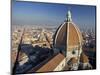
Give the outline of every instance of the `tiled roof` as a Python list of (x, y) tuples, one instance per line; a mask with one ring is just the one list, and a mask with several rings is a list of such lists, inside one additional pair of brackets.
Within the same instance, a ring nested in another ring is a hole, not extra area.
[(79, 37), (81, 36), (78, 36), (78, 32), (76, 27), (75, 29), (75, 26), (71, 23), (69, 23), (69, 34), (68, 32), (69, 36), (68, 39), (69, 37), (68, 41), (68, 45), (71, 46), (75, 45), (79, 45)]
[(87, 56), (83, 53), (82, 53), (80, 57), (80, 62), (85, 63), (89, 62), (89, 60)]
[(35, 72), (46, 72), (53, 71), (61, 62), (65, 57), (60, 53), (58, 54), (53, 58), (44, 65), (39, 69)]
[(74, 57), (73, 56), (70, 60), (71, 63), (77, 63), (77, 59)]
[[(61, 46), (66, 46), (67, 45), (67, 41), (68, 43), (68, 47), (73, 46), (79, 45), (79, 43), (82, 43), (82, 35), (78, 27), (72, 22), (64, 22), (57, 30), (55, 35), (54, 38), (54, 46), (59, 48)], [(69, 29), (69, 30), (68, 31), (68, 29)], [(68, 38), (68, 41), (67, 40)], [(72, 49), (71, 48), (71, 50), (72, 50)]]

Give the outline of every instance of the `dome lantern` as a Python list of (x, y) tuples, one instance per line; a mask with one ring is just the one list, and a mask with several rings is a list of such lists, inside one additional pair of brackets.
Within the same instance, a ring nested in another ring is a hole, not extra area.
[(69, 9), (67, 13), (67, 19), (66, 17), (67, 22), (73, 21), (72, 20), (71, 11)]

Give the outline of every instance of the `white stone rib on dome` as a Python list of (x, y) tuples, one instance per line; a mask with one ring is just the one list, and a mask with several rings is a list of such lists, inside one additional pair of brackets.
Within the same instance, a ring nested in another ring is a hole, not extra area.
[(58, 30), (55, 37), (54, 42), (55, 45), (57, 41), (56, 40), (58, 36), (58, 34), (63, 26), (65, 25), (65, 21)]

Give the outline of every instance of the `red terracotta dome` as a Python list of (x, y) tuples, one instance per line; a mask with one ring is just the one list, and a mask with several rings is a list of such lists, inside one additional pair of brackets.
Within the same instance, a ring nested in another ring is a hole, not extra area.
[(62, 48), (62, 47), (66, 48), (66, 46), (68, 50), (71, 50), (75, 47), (80, 47), (78, 46), (82, 44), (82, 35), (78, 27), (79, 26), (77, 26), (72, 22), (70, 10), (69, 12), (68, 10), (67, 19), (64, 23), (59, 26), (54, 37), (54, 47), (58, 48)]

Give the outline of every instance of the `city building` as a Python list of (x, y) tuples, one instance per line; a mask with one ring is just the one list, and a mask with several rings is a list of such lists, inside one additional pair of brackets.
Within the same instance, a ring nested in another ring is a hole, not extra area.
[[(50, 32), (47, 32), (44, 30), (38, 34), (38, 39), (32, 42), (29, 42), (30, 39), (32, 39), (32, 36), (27, 36), (30, 34), (24, 34), (24, 36), (25, 36), (23, 41), (24, 43), (25, 44), (21, 45), (21, 48), (24, 53), (23, 52), (21, 56), (20, 57), (20, 62), (21, 60), (20, 64), (25, 66), (23, 67), (26, 69), (22, 71), (20, 70), (16, 72), (19, 73), (26, 73), (43, 72), (59, 71), (66, 70), (74, 70), (83, 69), (92, 68), (92, 66), (90, 65), (88, 57), (83, 53), (82, 49), (83, 43), (83, 39), (82, 34), (78, 26), (73, 23), (75, 22), (73, 22), (71, 13), (68, 9), (68, 11), (65, 21), (59, 26), (54, 35), (53, 38), (52, 44), (51, 45), (51, 40), (50, 35), (52, 34), (48, 35), (46, 35)], [(22, 67), (19, 67), (21, 70), (23, 66), (20, 66)], [(27, 63), (28, 64), (24, 65), (25, 63), (26, 61)], [(28, 41), (26, 40), (29, 39)], [(23, 59), (26, 58), (28, 59)]]

